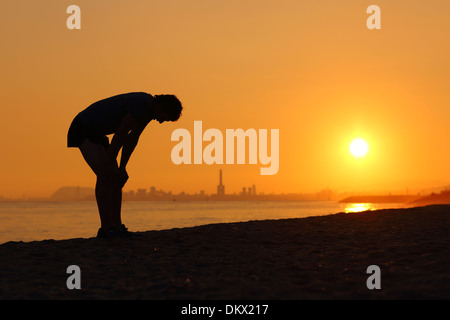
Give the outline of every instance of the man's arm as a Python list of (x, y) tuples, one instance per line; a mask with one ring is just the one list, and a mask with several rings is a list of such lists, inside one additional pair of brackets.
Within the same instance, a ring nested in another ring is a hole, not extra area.
[(112, 138), (111, 145), (108, 151), (112, 161), (115, 161), (121, 148), (122, 148), (121, 162), (120, 167), (124, 169), (138, 141), (140, 135), (146, 126), (142, 124), (131, 116), (132, 115), (127, 114), (122, 121), (117, 131)]
[(130, 157), (136, 146), (138, 142), (140, 135), (145, 127), (146, 126), (141, 126), (134, 129), (128, 134), (124, 144), (123, 144), (121, 156), (119, 169), (121, 169), (125, 170), (125, 168), (128, 162)]

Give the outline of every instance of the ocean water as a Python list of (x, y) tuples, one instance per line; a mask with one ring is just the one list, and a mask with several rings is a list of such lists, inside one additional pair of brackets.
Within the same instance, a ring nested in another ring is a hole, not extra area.
[[(189, 227), (214, 223), (222, 223), (272, 219), (297, 218), (371, 209), (394, 208), (399, 206), (395, 204), (344, 204), (333, 201), (210, 201), (188, 202), (159, 202), (144, 201), (140, 202), (124, 202), (122, 206), (122, 221), (130, 231), (145, 231)], [(30, 241), (50, 239), (90, 238), (96, 236), (100, 223), (96, 203), (91, 201), (84, 202), (0, 202), (0, 244), (10, 241)]]

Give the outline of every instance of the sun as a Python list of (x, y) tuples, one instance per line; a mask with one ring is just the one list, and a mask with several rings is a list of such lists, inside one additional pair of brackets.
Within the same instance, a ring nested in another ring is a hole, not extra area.
[(365, 156), (367, 153), (369, 148), (368, 145), (365, 140), (364, 140), (360, 138), (353, 140), (350, 145), (350, 151), (352, 155), (359, 158)]

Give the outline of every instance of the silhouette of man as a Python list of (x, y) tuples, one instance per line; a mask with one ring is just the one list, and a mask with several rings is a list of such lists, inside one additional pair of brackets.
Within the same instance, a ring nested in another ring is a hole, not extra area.
[[(95, 194), (101, 222), (101, 226), (96, 237), (106, 238), (117, 237), (125, 237), (131, 235), (121, 220), (122, 189), (128, 179), (126, 166), (142, 132), (151, 120), (156, 120), (160, 123), (167, 121), (177, 121), (181, 115), (182, 106), (179, 100), (173, 95), (152, 95), (142, 92), (134, 92), (114, 96), (94, 103), (78, 114), (74, 119), (69, 129), (67, 138), (69, 147), (78, 147), (87, 163), (97, 176)], [(122, 149), (119, 166), (116, 158)], [(108, 134), (114, 134), (110, 144)]]

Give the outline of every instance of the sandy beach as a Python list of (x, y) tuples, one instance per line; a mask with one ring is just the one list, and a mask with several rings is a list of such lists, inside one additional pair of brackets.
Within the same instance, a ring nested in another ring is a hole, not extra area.
[[(51, 240), (28, 242), (10, 242), (0, 245), (0, 299), (239, 299), (450, 299), (450, 205), (437, 205), (405, 209), (395, 209), (358, 213), (341, 213), (325, 216), (296, 219), (272, 220), (217, 224), (189, 228), (142, 232), (139, 237), (128, 239), (85, 239)], [(78, 265), (81, 271), (81, 290), (69, 290), (65, 283), (70, 275), (65, 272), (69, 265)], [(369, 290), (365, 284), (369, 275), (365, 272), (370, 264), (379, 266), (381, 273), (381, 289)]]

